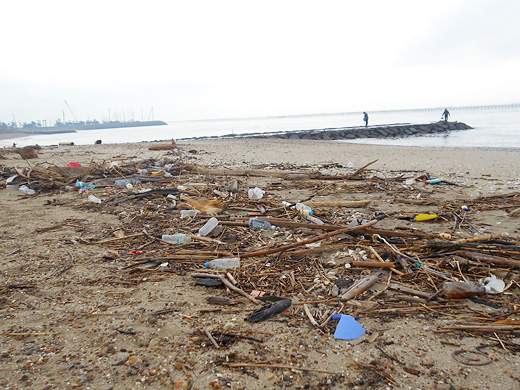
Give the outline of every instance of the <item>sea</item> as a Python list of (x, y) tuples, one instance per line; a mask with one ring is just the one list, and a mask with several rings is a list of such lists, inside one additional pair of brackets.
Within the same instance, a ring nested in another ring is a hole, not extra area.
[[(204, 137), (216, 137), (228, 135), (238, 136), (243, 134), (352, 127), (360, 127), (364, 125), (362, 111), (341, 113), (275, 116), (247, 118), (234, 118), (178, 121), (168, 121), (167, 125), (143, 127), (90, 130), (82, 130), (71, 133), (44, 135), (36, 135), (0, 140), (0, 147), (33, 145), (37, 144), (41, 146), (72, 142), (76, 145), (94, 144), (96, 140), (101, 140), (103, 144), (126, 143)], [(463, 122), (474, 129), (450, 132), (446, 134), (386, 139), (360, 139), (340, 141), (336, 142), (427, 147), (511, 149), (520, 149), (520, 104), (503, 106), (488, 106), (448, 108), (451, 114), (448, 120)], [(370, 126), (381, 126), (395, 124), (425, 124), (440, 121), (444, 108), (430, 108), (428, 109), (381, 111), (368, 112)]]

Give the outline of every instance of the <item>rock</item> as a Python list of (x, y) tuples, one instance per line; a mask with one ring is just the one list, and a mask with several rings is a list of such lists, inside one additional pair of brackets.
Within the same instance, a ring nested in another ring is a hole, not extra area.
[(116, 359), (116, 361), (112, 364), (115, 366), (123, 365), (124, 364), (128, 361), (129, 357), (127, 354), (126, 356), (122, 356)]
[(19, 150), (19, 152), (20, 156), (24, 159), (31, 159), (38, 158), (38, 155), (36, 151), (37, 150), (32, 147), (23, 147), (23, 148)]
[(189, 387), (189, 382), (187, 381), (174, 381), (173, 384), (175, 389), (188, 389)]
[(434, 365), (434, 361), (428, 356), (424, 356), (422, 359), (422, 365), (425, 366), (429, 367)]

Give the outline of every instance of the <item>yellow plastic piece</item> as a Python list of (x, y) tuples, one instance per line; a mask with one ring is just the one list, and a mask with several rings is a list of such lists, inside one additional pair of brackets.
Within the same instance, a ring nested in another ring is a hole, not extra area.
[(432, 220), (437, 218), (439, 216), (436, 214), (420, 214), (416, 216), (415, 220), (418, 222)]

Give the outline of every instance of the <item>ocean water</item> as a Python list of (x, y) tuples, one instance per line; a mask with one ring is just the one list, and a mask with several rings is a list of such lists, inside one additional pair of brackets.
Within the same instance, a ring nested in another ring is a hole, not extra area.
[[(37, 135), (5, 140), (0, 140), (0, 146), (10, 146), (15, 143), (19, 146), (35, 144), (44, 145), (53, 145), (63, 142), (73, 142), (77, 145), (91, 144), (100, 139), (104, 144), (121, 143), (215, 136), (299, 130), (304, 130), (363, 126), (362, 113), (352, 113), (322, 114), (252, 118), (222, 119), (168, 122), (168, 125), (162, 126), (93, 130), (84, 130), (71, 133), (48, 135)], [(400, 145), (432, 147), (487, 148), (520, 149), (520, 104), (506, 108), (449, 108), (451, 114), (450, 121), (464, 122), (474, 128), (470, 130), (456, 131), (447, 134), (393, 139), (359, 139), (340, 142), (392, 145)], [(378, 126), (401, 123), (424, 124), (439, 121), (443, 109), (426, 109), (424, 110), (410, 110), (369, 112), (369, 126)]]

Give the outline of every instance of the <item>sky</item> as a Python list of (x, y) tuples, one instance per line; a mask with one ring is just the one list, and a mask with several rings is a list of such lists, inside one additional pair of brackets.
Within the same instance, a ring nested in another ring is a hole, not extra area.
[(415, 0), (261, 1), (150, 0), (146, 1), (118, 0), (63, 1), (51, 0), (19, 0), (3, 2), (0, 29), (2, 57), (0, 61), (0, 122), (17, 122), (69, 120), (147, 120), (153, 118), (167, 121), (365, 111), (520, 103), (520, 23), (520, 2), (516, 0), (457, 0), (419, 1)]

